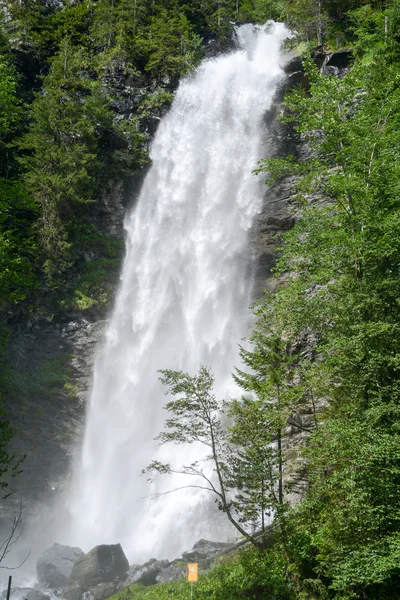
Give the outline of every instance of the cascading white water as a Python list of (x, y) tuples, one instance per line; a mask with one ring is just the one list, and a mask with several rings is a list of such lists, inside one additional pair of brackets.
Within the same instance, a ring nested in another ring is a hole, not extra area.
[[(182, 481), (172, 477), (149, 486), (140, 472), (152, 459), (170, 459), (167, 449), (158, 447), (154, 439), (162, 427), (166, 415), (162, 408), (165, 400), (156, 370), (164, 368), (182, 369), (195, 374), (200, 363), (210, 366), (216, 376), (216, 393), (226, 395), (232, 389), (231, 374), (238, 357), (237, 344), (248, 331), (251, 282), (245, 267), (247, 235), (262, 202), (262, 181), (251, 173), (259, 158), (266, 154), (263, 115), (270, 106), (282, 76), (280, 46), (289, 33), (283, 25), (270, 23), (263, 27), (243, 26), (238, 29), (239, 50), (204, 62), (194, 74), (181, 82), (169, 114), (163, 118), (151, 149), (152, 164), (135, 207), (126, 219), (126, 255), (116, 302), (102, 351), (95, 368), (92, 398), (89, 406), (81, 460), (76, 469), (69, 505), (72, 521), (68, 537), (70, 542), (87, 550), (95, 544), (120, 542), (130, 559), (143, 561), (146, 556), (174, 556), (201, 536), (213, 537), (208, 520), (208, 496), (198, 490), (183, 490), (154, 499), (148, 496), (182, 485)], [(176, 446), (169, 450), (178, 464), (190, 460), (195, 450)]]

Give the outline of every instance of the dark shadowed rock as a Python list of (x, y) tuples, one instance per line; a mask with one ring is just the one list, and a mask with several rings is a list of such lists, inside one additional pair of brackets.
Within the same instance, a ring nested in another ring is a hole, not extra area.
[(108, 583), (112, 582), (116, 579), (122, 580), (126, 579), (126, 574), (129, 568), (129, 564), (120, 544), (113, 545), (98, 545), (78, 560), (73, 567), (68, 583), (72, 584), (76, 583), (86, 588), (90, 588), (101, 583)]
[(63, 587), (71, 573), (74, 565), (77, 560), (84, 556), (83, 551), (79, 548), (66, 546), (55, 543), (53, 546), (45, 550), (38, 560), (36, 568), (39, 584), (50, 588)]

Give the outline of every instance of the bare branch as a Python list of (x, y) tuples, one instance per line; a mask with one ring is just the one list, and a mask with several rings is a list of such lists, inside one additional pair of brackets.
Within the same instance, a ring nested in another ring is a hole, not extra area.
[[(22, 521), (22, 508), (21, 503), (18, 512), (14, 516), (12, 524), (9, 533), (5, 539), (0, 545), (0, 564), (10, 552), (12, 547), (17, 543), (21, 536), (23, 532)], [(16, 566), (12, 567), (8, 567), (4, 565), (0, 565), (0, 569), (15, 570), (21, 567), (26, 561), (30, 557), (31, 550), (29, 550), (26, 556), (20, 564)], [(21, 528), (18, 530), (19, 526)]]
[[(214, 492), (214, 490), (210, 488), (204, 486), (196, 485), (184, 485), (186, 486), (181, 486), (165, 492), (161, 492), (153, 494), (151, 494), (147, 497), (154, 498), (158, 498), (175, 492), (184, 489), (200, 489)], [(216, 494), (220, 496), (219, 492), (215, 492)]]

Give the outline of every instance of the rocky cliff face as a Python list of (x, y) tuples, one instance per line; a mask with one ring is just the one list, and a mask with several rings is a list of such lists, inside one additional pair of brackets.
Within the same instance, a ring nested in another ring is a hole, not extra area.
[[(293, 226), (294, 220), (291, 202), (296, 182), (296, 177), (288, 177), (265, 188), (263, 210), (258, 216), (250, 235), (250, 245), (251, 257), (255, 271), (254, 297), (259, 297), (266, 288), (273, 287), (277, 282), (273, 274), (273, 270), (277, 257), (277, 247), (279, 243), (279, 237)], [(267, 125), (268, 137), (265, 146), (271, 149), (270, 157), (293, 155), (297, 158), (305, 150), (301, 140), (296, 136), (293, 126), (280, 122), (278, 118), (283, 109), (282, 104), (285, 92), (296, 85), (306, 85), (301, 60), (296, 58), (288, 62), (285, 68), (287, 76), (278, 92), (274, 105), (265, 115), (265, 121)]]

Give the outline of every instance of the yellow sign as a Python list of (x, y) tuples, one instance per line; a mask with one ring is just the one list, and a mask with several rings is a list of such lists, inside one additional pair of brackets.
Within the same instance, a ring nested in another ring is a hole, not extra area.
[(197, 582), (198, 580), (198, 564), (194, 563), (189, 563), (187, 566), (187, 581), (190, 582)]

